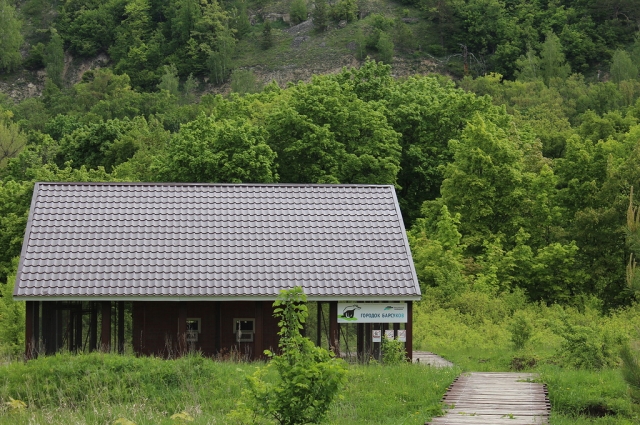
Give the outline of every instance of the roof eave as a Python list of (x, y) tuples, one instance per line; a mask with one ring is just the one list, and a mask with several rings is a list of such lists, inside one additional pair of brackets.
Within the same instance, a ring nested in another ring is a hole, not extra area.
[[(276, 301), (276, 296), (263, 296), (248, 295), (244, 296), (70, 296), (66, 297), (62, 296), (13, 296), (14, 301), (61, 301), (65, 302), (78, 301), (147, 301), (158, 302), (167, 301), (171, 302), (180, 301), (190, 301), (194, 302), (203, 301)], [(321, 302), (338, 301), (342, 302), (359, 301), (374, 301), (379, 302), (402, 301), (420, 301), (421, 295), (384, 296), (386, 295), (364, 296), (348, 295), (318, 296), (308, 295), (306, 299), (310, 302)]]

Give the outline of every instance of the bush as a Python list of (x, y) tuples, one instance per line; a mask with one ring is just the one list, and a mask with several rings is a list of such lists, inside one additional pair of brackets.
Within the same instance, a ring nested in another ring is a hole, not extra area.
[(511, 322), (508, 327), (508, 328), (511, 333), (511, 340), (516, 350), (520, 350), (524, 348), (526, 344), (531, 338), (533, 331), (533, 326), (531, 322), (531, 319), (525, 311), (521, 310), (514, 314)]
[(608, 332), (589, 326), (574, 325), (565, 320), (564, 326), (558, 332), (565, 340), (562, 345), (559, 357), (563, 365), (579, 369), (594, 369), (598, 370), (608, 367), (612, 367), (616, 365), (618, 359), (616, 353), (613, 338)]
[(338, 22), (344, 20), (350, 22), (357, 20), (358, 16), (358, 6), (356, 0), (339, 0), (335, 5), (331, 7), (331, 16), (334, 21)]
[(382, 354), (382, 360), (383, 364), (388, 365), (395, 365), (400, 364), (406, 361), (406, 351), (403, 342), (394, 339), (390, 339), (384, 336), (381, 344)]
[(308, 16), (308, 12), (307, 5), (305, 0), (293, 0), (293, 1), (290, 7), (290, 17), (292, 24), (296, 25), (307, 20)]
[[(277, 355), (267, 350), (264, 352), (272, 359), (267, 366), (259, 369), (248, 379), (248, 389), (243, 392), (243, 400), (236, 410), (229, 415), (231, 420), (256, 424), (256, 417), (274, 420), (278, 423), (290, 425), (313, 423), (321, 423), (327, 415), (329, 407), (346, 379), (346, 364), (340, 359), (334, 358), (332, 353), (323, 348), (315, 346), (311, 340), (302, 336), (300, 332), (307, 317), (306, 297), (299, 286), (290, 290), (283, 290), (274, 304), (274, 315), (279, 318), (280, 336), (279, 348), (282, 354)], [(274, 368), (278, 375), (278, 379), (266, 381), (265, 377), (271, 374)]]

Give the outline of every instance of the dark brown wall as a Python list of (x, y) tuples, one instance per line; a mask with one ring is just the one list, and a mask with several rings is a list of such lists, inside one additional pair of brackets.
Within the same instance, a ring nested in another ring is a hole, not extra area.
[[(253, 358), (261, 357), (264, 349), (277, 348), (278, 332), (277, 321), (273, 316), (272, 300), (262, 302), (262, 319), (263, 323), (262, 342), (263, 347), (257, 347), (260, 338), (254, 338), (254, 342), (244, 342), (238, 345), (233, 328), (233, 318), (256, 318), (256, 311), (260, 311), (256, 302), (250, 301), (241, 302), (186, 302), (187, 318), (201, 318), (201, 332), (198, 338), (198, 342), (193, 343), (192, 348), (201, 351), (205, 355), (210, 356), (219, 354), (226, 355), (233, 352)], [(178, 339), (179, 302), (133, 302), (133, 344), (135, 352), (145, 355), (172, 356), (179, 354)]]

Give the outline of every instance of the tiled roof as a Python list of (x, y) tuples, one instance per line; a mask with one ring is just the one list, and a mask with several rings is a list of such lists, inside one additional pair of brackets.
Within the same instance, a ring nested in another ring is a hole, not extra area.
[(15, 299), (101, 300), (274, 299), (280, 290), (301, 285), (310, 300), (416, 300), (420, 292), (394, 189), (390, 186), (356, 185), (264, 185), (105, 183), (38, 183), (35, 187), (14, 294)]

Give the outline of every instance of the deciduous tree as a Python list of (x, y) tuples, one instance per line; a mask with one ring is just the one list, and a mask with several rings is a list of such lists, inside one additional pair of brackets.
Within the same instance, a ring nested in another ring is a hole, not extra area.
[(22, 23), (19, 18), (15, 9), (8, 0), (0, 0), (0, 69), (6, 71), (12, 71), (16, 69), (22, 61), (22, 57), (20, 51), (23, 42), (23, 38), (21, 34), (21, 29)]

